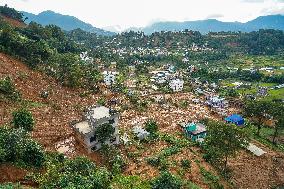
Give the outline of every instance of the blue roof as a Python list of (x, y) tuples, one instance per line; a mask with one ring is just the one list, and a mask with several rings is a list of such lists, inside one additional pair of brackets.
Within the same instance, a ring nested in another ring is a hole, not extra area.
[(244, 124), (244, 120), (243, 117), (237, 114), (232, 114), (232, 115), (224, 119), (226, 120), (226, 121), (234, 123), (238, 125), (240, 125)]

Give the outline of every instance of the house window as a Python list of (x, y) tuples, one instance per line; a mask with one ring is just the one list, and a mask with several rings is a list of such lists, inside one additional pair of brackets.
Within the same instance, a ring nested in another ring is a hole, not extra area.
[(95, 140), (96, 142), (96, 135), (95, 135), (91, 137), (90, 138), (90, 143), (94, 142)]
[(109, 124), (114, 124), (115, 123), (114, 119), (110, 119), (112, 120), (109, 120)]

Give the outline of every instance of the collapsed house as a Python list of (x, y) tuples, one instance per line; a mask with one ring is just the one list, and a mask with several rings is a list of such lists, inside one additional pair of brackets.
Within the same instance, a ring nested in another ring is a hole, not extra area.
[(213, 108), (224, 108), (228, 107), (228, 101), (225, 100), (225, 98), (221, 98), (217, 96), (209, 96), (211, 97), (206, 97), (206, 101), (205, 104)]
[(138, 125), (133, 128), (133, 132), (139, 140), (143, 140), (147, 138), (150, 134), (150, 133), (145, 130), (145, 129)]
[(76, 132), (76, 139), (87, 149), (89, 153), (92, 151), (99, 150), (102, 146), (102, 142), (101, 142), (97, 139), (99, 138), (96, 132), (99, 127), (105, 124), (107, 124), (111, 125), (114, 129), (114, 134), (113, 132), (110, 138), (109, 138), (105, 141), (103, 143), (109, 145), (119, 144), (119, 131), (118, 126), (119, 114), (115, 111), (103, 106), (93, 106), (89, 108), (84, 116), (82, 121), (76, 122), (71, 124), (72, 129)]

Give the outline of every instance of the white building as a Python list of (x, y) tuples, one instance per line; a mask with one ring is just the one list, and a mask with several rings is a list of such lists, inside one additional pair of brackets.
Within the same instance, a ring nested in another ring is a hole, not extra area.
[(103, 73), (104, 79), (104, 83), (108, 86), (113, 85), (111, 84), (115, 84), (116, 75), (118, 74), (117, 72), (105, 71)]
[(98, 140), (98, 136), (96, 132), (97, 128), (98, 128), (104, 124), (110, 124), (113, 128), (114, 126), (114, 132), (109, 139), (104, 140), (104, 144), (110, 145), (119, 144), (119, 133), (118, 124), (119, 114), (115, 111), (103, 106), (94, 106), (89, 108), (82, 121), (71, 124), (71, 126), (75, 131), (77, 134), (76, 139), (87, 148), (87, 149), (89, 153), (93, 150), (97, 150), (101, 148), (102, 147), (102, 143)]
[(182, 91), (184, 83), (184, 81), (180, 79), (173, 79), (175, 80), (171, 80), (169, 84), (170, 88), (175, 92), (177, 92)]
[(81, 52), (80, 55), (81, 60), (87, 62), (91, 63), (95, 60), (94, 59), (88, 56), (88, 52), (87, 51), (85, 52)]

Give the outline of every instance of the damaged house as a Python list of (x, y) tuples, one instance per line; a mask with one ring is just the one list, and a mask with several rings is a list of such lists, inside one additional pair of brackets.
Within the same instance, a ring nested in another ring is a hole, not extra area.
[(119, 131), (118, 126), (119, 114), (115, 111), (103, 106), (93, 106), (88, 109), (82, 121), (76, 122), (71, 125), (72, 129), (77, 133), (76, 137), (79, 142), (87, 149), (89, 153), (92, 151), (100, 149), (102, 146), (102, 144), (112, 145), (119, 144)]

